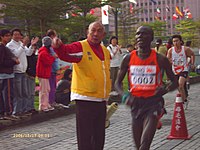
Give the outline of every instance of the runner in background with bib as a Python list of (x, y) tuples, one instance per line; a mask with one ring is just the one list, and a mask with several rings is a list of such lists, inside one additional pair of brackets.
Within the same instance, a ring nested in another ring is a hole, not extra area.
[(184, 46), (181, 45), (182, 41), (182, 39), (181, 35), (173, 35), (172, 38), (173, 43), (173, 47), (169, 49), (167, 56), (169, 60), (172, 64), (172, 69), (174, 73), (178, 78), (178, 81), (179, 85), (178, 89), (181, 95), (183, 102), (187, 102), (186, 95), (185, 91), (184, 86), (187, 80), (188, 74), (188, 64), (187, 60), (188, 58), (192, 58), (190, 63), (191, 63), (190, 67), (192, 68), (190, 69), (194, 69), (195, 56), (193, 51), (188, 47)]
[[(116, 89), (121, 96), (123, 102), (131, 107), (133, 139), (138, 150), (146, 150), (150, 149), (150, 146), (156, 131), (159, 117), (164, 109), (164, 100), (162, 96), (168, 92), (177, 88), (178, 83), (173, 73), (169, 60), (164, 56), (160, 54), (156, 53), (156, 51), (151, 49), (151, 43), (154, 39), (154, 35), (153, 31), (150, 27), (142, 26), (137, 29), (136, 34), (137, 50), (132, 52), (124, 57), (123, 61), (122, 61), (115, 85)], [(128, 93), (124, 92), (121, 85), (124, 78), (128, 71), (128, 81), (130, 85), (130, 89)], [(167, 85), (164, 85), (162, 80), (163, 69), (166, 73), (166, 74), (170, 81)]]

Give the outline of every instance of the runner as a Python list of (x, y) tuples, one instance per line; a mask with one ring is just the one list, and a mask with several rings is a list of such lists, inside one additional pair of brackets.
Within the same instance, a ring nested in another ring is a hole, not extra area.
[(183, 102), (187, 102), (187, 99), (185, 91), (184, 86), (187, 80), (188, 74), (188, 66), (187, 57), (192, 58), (190, 63), (191, 63), (190, 67), (192, 68), (190, 69), (194, 69), (195, 56), (193, 51), (188, 47), (182, 46), (181, 44), (183, 40), (182, 39), (181, 35), (173, 35), (172, 37), (173, 45), (174, 45), (173, 47), (169, 49), (167, 56), (169, 60), (172, 64), (172, 69), (174, 73), (178, 78), (178, 81), (179, 85), (178, 89), (181, 95)]
[[(115, 85), (116, 89), (122, 97), (122, 101), (124, 101), (127, 105), (131, 106), (133, 139), (136, 145), (137, 149), (142, 150), (149, 150), (150, 146), (156, 131), (158, 121), (164, 107), (164, 100), (162, 96), (168, 92), (177, 88), (177, 81), (172, 71), (170, 63), (168, 59), (164, 56), (155, 52), (155, 50), (152, 50), (150, 47), (154, 37), (152, 36), (154, 35), (153, 31), (150, 27), (142, 26), (137, 29), (136, 33), (137, 51), (134, 51), (129, 54), (125, 56), (121, 64), (117, 79)], [(128, 80), (130, 85), (130, 89), (128, 93), (124, 92), (121, 86), (123, 79), (128, 71)], [(170, 81), (166, 86), (162, 82), (162, 72), (163, 68), (165, 71)]]

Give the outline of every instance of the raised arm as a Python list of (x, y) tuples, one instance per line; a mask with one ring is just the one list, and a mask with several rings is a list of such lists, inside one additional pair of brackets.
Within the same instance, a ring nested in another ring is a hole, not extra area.
[(76, 42), (69, 44), (63, 44), (61, 40), (58, 38), (54, 38), (52, 44), (52, 48), (53, 46), (54, 50), (60, 59), (67, 62), (71, 62), (75, 63), (80, 62), (81, 58), (82, 60), (82, 54), (83, 56), (82, 52), (83, 52), (81, 43), (80, 42)]

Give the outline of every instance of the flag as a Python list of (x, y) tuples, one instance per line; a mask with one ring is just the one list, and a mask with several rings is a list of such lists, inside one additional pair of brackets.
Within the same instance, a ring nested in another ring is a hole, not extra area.
[(94, 9), (91, 9), (90, 12), (91, 15), (95, 14), (94, 13)]
[(133, 13), (133, 6), (131, 2), (129, 8), (130, 9), (130, 13)]
[(77, 15), (78, 14), (72, 13), (71, 16), (76, 17)]
[(183, 17), (183, 13), (181, 12), (177, 6), (176, 7), (176, 13), (180, 15), (182, 17)]
[(157, 16), (155, 16), (155, 19), (158, 21), (160, 21), (160, 18)]
[(156, 10), (159, 15), (161, 12), (160, 8), (156, 7), (158, 8)]
[(165, 15), (163, 18), (164, 21), (167, 21), (167, 17)]
[(103, 14), (106, 16), (108, 16), (107, 13), (107, 11), (105, 10), (103, 10)]
[(170, 10), (169, 6), (167, 4), (166, 8), (166, 12), (169, 12)]
[(136, 5), (137, 5), (137, 1), (135, 0), (129, 0), (129, 2), (134, 3)]
[(184, 9), (183, 10), (184, 13), (190, 12), (189, 8), (186, 8)]
[(157, 4), (156, 0), (149, 0), (153, 3), (154, 3), (155, 6)]
[(186, 15), (186, 18), (191, 19), (192, 17), (191, 11), (190, 13), (189, 11)]
[(178, 15), (177, 14), (173, 14), (172, 19), (174, 20), (178, 19)]

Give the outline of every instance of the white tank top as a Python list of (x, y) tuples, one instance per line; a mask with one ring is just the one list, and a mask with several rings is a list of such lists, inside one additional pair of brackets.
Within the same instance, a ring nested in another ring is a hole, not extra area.
[(175, 75), (176, 75), (182, 72), (186, 71), (188, 72), (187, 60), (185, 52), (184, 46), (181, 46), (181, 50), (178, 54), (175, 50), (175, 47), (172, 47), (172, 69)]

